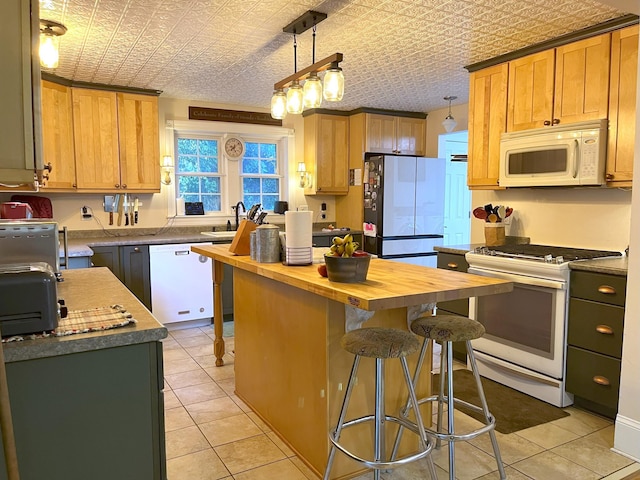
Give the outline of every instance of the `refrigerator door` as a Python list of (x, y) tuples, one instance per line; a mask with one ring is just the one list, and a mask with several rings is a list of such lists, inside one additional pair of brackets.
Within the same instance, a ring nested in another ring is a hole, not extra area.
[(384, 161), (382, 186), (383, 190), (382, 207), (383, 205), (382, 230), (382, 237), (409, 236), (415, 235), (416, 195), (416, 157), (404, 157), (384, 156)]
[(434, 246), (442, 244), (442, 237), (437, 237), (435, 238), (416, 238), (408, 239), (388, 240), (386, 239), (382, 240), (381, 254), (384, 258), (399, 255), (414, 255), (419, 254), (438, 255), (433, 249)]
[(415, 180), (416, 184), (415, 193), (415, 235), (423, 235), (432, 234), (443, 235), (444, 231), (445, 174), (446, 170), (446, 160), (443, 158), (428, 158), (418, 157), (416, 160), (416, 167)]

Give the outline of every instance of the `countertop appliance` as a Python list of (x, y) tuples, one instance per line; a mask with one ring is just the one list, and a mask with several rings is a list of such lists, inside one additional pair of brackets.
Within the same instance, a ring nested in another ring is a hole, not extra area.
[(28, 203), (12, 201), (10, 202), (4, 202), (0, 204), (0, 218), (5, 219), (29, 219), (33, 217), (33, 211)]
[(363, 188), (364, 192), (364, 250), (383, 258), (425, 266), (436, 267), (437, 254), (433, 249), (434, 245), (442, 244), (444, 232), (445, 159), (403, 156), (373, 155), (366, 158), (364, 164)]
[(480, 247), (465, 255), (470, 273), (508, 280), (514, 283), (513, 291), (505, 294), (471, 297), (469, 305), (469, 316), (481, 322), (486, 330), (485, 336), (472, 341), (475, 357), (482, 375), (559, 407), (564, 407), (573, 403), (573, 396), (565, 390), (566, 342), (570, 275), (569, 261), (619, 256), (621, 252), (580, 249), (530, 244)]
[(55, 273), (49, 264), (42, 262), (0, 264), (0, 316), (0, 329), (3, 337), (35, 333), (54, 330), (58, 325), (59, 318), (66, 315), (66, 308), (61, 309), (57, 296), (57, 283)]
[(50, 265), (58, 277), (60, 277), (60, 245), (58, 224), (52, 221), (34, 220), (6, 220), (0, 222), (0, 262), (22, 263), (39, 262), (44, 262)]
[(599, 185), (605, 184), (605, 171), (607, 136), (607, 119), (569, 124), (501, 134), (500, 148), (499, 183), (500, 187), (578, 186)]
[[(210, 258), (191, 252), (191, 244), (167, 244), (149, 246), (150, 262), (151, 294), (152, 314), (164, 325), (178, 322), (202, 320), (206, 324), (210, 323), (213, 316), (213, 293), (212, 264)], [(196, 244), (199, 246), (212, 245), (211, 242)]]

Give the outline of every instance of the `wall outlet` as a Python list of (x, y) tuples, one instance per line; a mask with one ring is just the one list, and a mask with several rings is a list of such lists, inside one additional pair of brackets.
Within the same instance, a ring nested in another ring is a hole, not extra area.
[(326, 219), (326, 203), (322, 203), (321, 206), (321, 211), (320, 213), (321, 219)]
[(85, 206), (84, 206), (82, 207), (81, 208), (81, 217), (82, 221), (88, 221), (92, 219), (93, 217), (89, 207)]

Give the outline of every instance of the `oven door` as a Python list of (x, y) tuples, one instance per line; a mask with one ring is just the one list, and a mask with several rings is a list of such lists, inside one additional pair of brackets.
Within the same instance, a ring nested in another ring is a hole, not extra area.
[(481, 322), (487, 331), (483, 337), (472, 341), (473, 349), (553, 378), (562, 380), (564, 368), (565, 332), (567, 304), (567, 282), (543, 279), (471, 267), (467, 271), (474, 274), (504, 279), (514, 282), (514, 290), (508, 293), (470, 298), (469, 316)]

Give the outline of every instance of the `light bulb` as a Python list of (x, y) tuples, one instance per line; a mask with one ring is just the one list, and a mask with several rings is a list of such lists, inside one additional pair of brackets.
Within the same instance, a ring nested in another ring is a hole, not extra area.
[(332, 66), (326, 73), (324, 77), (324, 99), (328, 101), (341, 101), (344, 93), (344, 76), (341, 68), (337, 66)]
[(322, 92), (323, 90), (322, 83), (318, 76), (316, 72), (312, 72), (307, 80), (305, 81), (303, 89), (304, 93), (304, 108), (317, 108), (321, 106), (323, 93)]
[(47, 68), (57, 68), (59, 64), (59, 38), (54, 35), (44, 33), (40, 33), (40, 46), (39, 53), (41, 65)]
[(287, 92), (287, 109), (288, 113), (295, 114), (301, 114), (304, 108), (303, 97), (303, 89), (298, 80), (294, 80), (289, 88)]
[(287, 114), (287, 97), (283, 90), (279, 89), (280, 90), (275, 91), (272, 97), (271, 102), (271, 114), (272, 118), (281, 120), (285, 118)]

